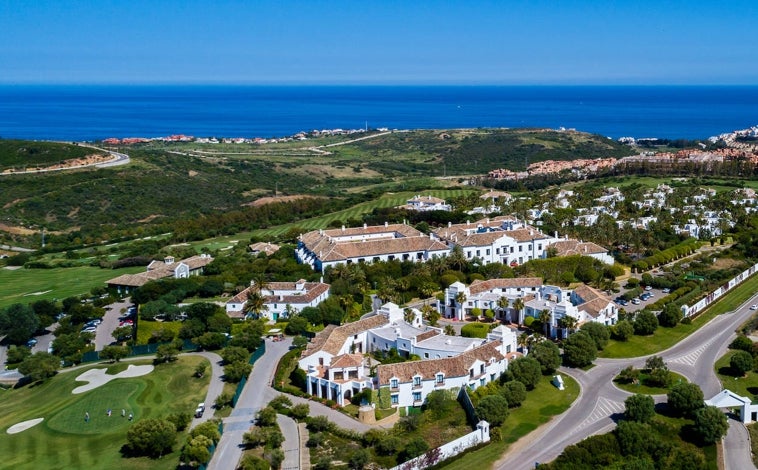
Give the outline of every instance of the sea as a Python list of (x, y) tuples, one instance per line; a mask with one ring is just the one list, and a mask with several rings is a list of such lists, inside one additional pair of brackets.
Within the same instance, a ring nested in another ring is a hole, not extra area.
[(621, 137), (683, 139), (700, 139), (758, 125), (758, 86), (338, 86), (124, 85), (0, 85), (0, 138), (76, 141), (88, 141), (114, 137), (157, 137), (180, 134), (202, 137), (283, 137), (310, 130), (375, 128), (408, 129), (478, 128), (486, 127), (574, 129), (617, 139)]

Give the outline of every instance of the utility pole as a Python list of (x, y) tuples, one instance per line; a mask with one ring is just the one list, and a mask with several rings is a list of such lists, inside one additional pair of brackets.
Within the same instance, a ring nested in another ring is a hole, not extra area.
[(43, 226), (41, 236), (41, 247), (44, 248), (45, 248), (45, 229)]

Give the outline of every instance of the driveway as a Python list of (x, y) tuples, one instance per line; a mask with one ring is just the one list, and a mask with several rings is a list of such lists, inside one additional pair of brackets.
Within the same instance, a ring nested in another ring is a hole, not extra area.
[(190, 429), (206, 421), (213, 419), (215, 412), (214, 404), (218, 396), (222, 393), (224, 384), (221, 378), (223, 374), (223, 369), (221, 365), (222, 359), (218, 354), (212, 352), (204, 351), (190, 354), (201, 356), (209, 360), (211, 366), (209, 371), (206, 371), (206, 374), (210, 374), (210, 381), (208, 390), (205, 399), (205, 411), (202, 417), (198, 418), (194, 417), (190, 425)]

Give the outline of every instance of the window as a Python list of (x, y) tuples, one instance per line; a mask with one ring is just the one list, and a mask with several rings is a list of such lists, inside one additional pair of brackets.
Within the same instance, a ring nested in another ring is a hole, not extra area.
[(480, 250), (476, 250), (476, 256), (479, 257), (480, 255)]
[(540, 244), (542, 243), (538, 244), (538, 250), (542, 250), (542, 244)]
[(416, 387), (421, 386), (421, 377), (419, 376), (417, 376), (413, 378), (413, 386)]
[(436, 377), (436, 383), (439, 384), (443, 384), (444, 382), (444, 375), (442, 374), (437, 374)]
[(414, 392), (413, 395), (413, 401), (416, 402), (420, 402), (421, 400), (421, 392)]
[(521, 245), (518, 246), (518, 251), (521, 252), (523, 251), (523, 246)]
[(485, 378), (484, 377), (479, 380), (480, 386), (486, 385), (485, 384)]
[(491, 250), (489, 249), (486, 250), (486, 255), (490, 255), (491, 254)]
[(400, 402), (399, 401), (398, 395), (394, 394), (396, 395), (391, 395), (391, 404), (396, 405)]
[(510, 353), (511, 351), (511, 345), (506, 345), (506, 353)]
[(398, 388), (398, 379), (391, 379), (390, 382), (390, 387), (394, 389)]
[(427, 351), (425, 354), (424, 352), (424, 357), (428, 359), (429, 358), (429, 354)]
[(514, 253), (514, 247), (511, 246), (510, 249), (510, 253)]

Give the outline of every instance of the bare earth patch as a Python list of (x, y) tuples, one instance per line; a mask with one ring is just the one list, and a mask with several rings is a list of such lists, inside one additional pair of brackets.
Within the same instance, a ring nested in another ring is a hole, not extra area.
[(136, 377), (146, 375), (154, 370), (154, 365), (129, 365), (127, 369), (115, 375), (110, 375), (106, 374), (106, 369), (91, 369), (79, 375), (75, 381), (88, 382), (88, 384), (80, 386), (72, 390), (72, 394), (79, 394), (99, 387), (117, 378), (125, 378)]
[(272, 203), (293, 201), (295, 200), (309, 198), (316, 198), (316, 196), (304, 195), (293, 195), (289, 196), (266, 197), (260, 198), (252, 202), (243, 204), (243, 206), (251, 206), (256, 207), (261, 206)]
[(19, 433), (32, 427), (42, 422), (45, 418), (35, 418), (37, 419), (28, 420), (14, 425), (7, 429), (7, 434), (14, 434)]

